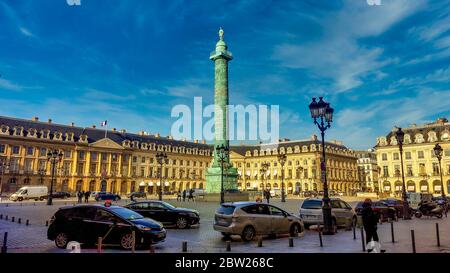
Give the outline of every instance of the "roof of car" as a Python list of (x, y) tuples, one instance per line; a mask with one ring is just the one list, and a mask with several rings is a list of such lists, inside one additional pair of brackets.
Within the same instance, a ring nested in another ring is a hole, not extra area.
[(78, 208), (83, 207), (92, 207), (103, 208), (110, 209), (119, 208), (123, 208), (120, 206), (114, 206), (116, 205), (107, 206), (99, 204), (77, 204), (79, 205), (71, 206), (64, 206), (59, 208), (62, 209)]
[(221, 205), (230, 206), (240, 206), (256, 204), (261, 204), (261, 203), (253, 201), (241, 201), (237, 202), (232, 202), (224, 203)]
[[(316, 201), (322, 201), (322, 198), (306, 198), (305, 201), (311, 201), (309, 200)], [(342, 199), (338, 198), (328, 198), (333, 201), (336, 200), (344, 201)]]

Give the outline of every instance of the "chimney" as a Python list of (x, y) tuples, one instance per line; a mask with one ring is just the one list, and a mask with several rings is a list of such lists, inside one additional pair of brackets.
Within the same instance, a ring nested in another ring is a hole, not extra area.
[(48, 119), (48, 123), (51, 124), (52, 123), (52, 119)]
[(204, 144), (206, 144), (206, 140), (204, 138), (201, 143)]
[(171, 140), (174, 138), (170, 135), (168, 135), (167, 138)]
[(73, 122), (72, 121), (70, 125), (73, 127), (75, 126), (75, 123)]
[(198, 144), (198, 139), (195, 139), (194, 142), (196, 144)]
[(161, 137), (160, 136), (160, 133), (156, 133), (155, 136), (157, 138)]
[(95, 129), (96, 127), (96, 125), (92, 125), (92, 128)]
[(317, 139), (317, 135), (313, 134), (311, 137), (312, 140), (316, 141)]
[(140, 136), (144, 136), (145, 134), (146, 133), (142, 130), (138, 132), (140, 133), (139, 134)]
[(121, 129), (120, 132), (121, 133), (123, 134), (127, 132), (126, 131), (125, 129)]
[(116, 132), (116, 128), (112, 128), (112, 132)]
[(35, 117), (32, 118), (32, 121), (35, 122), (39, 121), (39, 118), (35, 116)]

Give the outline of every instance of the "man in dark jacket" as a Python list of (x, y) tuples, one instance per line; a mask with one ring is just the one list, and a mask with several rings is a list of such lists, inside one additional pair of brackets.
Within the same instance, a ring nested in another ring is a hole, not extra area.
[[(379, 240), (377, 232), (377, 224), (379, 220), (378, 216), (373, 212), (372, 206), (372, 202), (370, 199), (366, 199), (363, 204), (362, 213), (362, 219), (364, 228), (366, 235), (366, 242), (367, 244), (372, 241), (379, 242)], [(381, 250), (381, 252), (385, 252), (385, 250)]]

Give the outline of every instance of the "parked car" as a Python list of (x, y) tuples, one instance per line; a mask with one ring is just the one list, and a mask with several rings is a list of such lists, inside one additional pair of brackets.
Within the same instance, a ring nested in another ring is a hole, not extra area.
[[(333, 227), (336, 231), (338, 227), (345, 227), (350, 230), (356, 224), (357, 220), (356, 213), (349, 204), (342, 200), (338, 198), (331, 198), (331, 205), (332, 221)], [(304, 200), (301, 206), (299, 211), (300, 217), (303, 221), (306, 229), (307, 228), (312, 225), (316, 225), (320, 224), (323, 225), (322, 199), (314, 198), (309, 198)]]
[(128, 198), (134, 197), (132, 198), (145, 198), (145, 199), (147, 198), (147, 194), (144, 192), (133, 192), (127, 195)]
[[(385, 202), (381, 201), (377, 201), (372, 203), (372, 211), (373, 209), (375, 215), (382, 221), (388, 221), (389, 217), (391, 219), (397, 219), (397, 210), (393, 207), (388, 206)], [(363, 202), (360, 202), (356, 205), (355, 210), (358, 216), (362, 214)]]
[[(380, 200), (380, 201), (385, 203), (386, 205), (395, 209), (397, 214), (397, 218), (399, 218), (403, 217), (403, 200), (396, 199), (392, 198), (386, 198), (388, 199), (384, 199)], [(411, 216), (413, 215), (413, 211), (411, 207), (409, 207), (409, 213)]]
[(306, 198), (312, 197), (316, 197), (318, 196), (318, 192), (316, 191), (305, 191), (304, 193), (303, 191), (303, 196)]
[[(101, 192), (99, 191), (92, 191), (90, 195), (90, 197), (95, 199), (96, 195)], [(76, 192), (74, 196), (75, 196), (76, 198), (77, 194)]]
[(34, 199), (36, 201), (41, 200), (41, 201), (47, 198), (48, 194), (48, 190), (47, 186), (25, 186), (20, 188), (17, 192), (11, 195), (9, 199), (12, 201), (21, 201), (30, 199)]
[(71, 194), (67, 192), (56, 192), (52, 193), (52, 198), (58, 199), (59, 198), (63, 199), (70, 198), (71, 196)]
[(272, 189), (271, 191), (270, 189), (270, 194), (272, 198), (275, 197), (280, 197), (281, 195), (281, 190), (279, 189)]
[(198, 224), (200, 220), (199, 212), (193, 209), (179, 208), (175, 207), (168, 203), (161, 201), (146, 201), (142, 202), (138, 202), (126, 205), (125, 207), (145, 216), (163, 223), (164, 224), (175, 225), (176, 227), (181, 229), (188, 228), (192, 225)]
[(121, 197), (119, 195), (108, 192), (99, 192), (95, 195), (95, 199), (96, 201), (105, 200), (110, 200), (117, 201), (121, 199)]
[(215, 213), (214, 230), (221, 232), (224, 237), (228, 237), (232, 235), (240, 235), (244, 241), (250, 241), (254, 239), (256, 235), (265, 235), (288, 234), (292, 236), (304, 235), (304, 228), (302, 220), (296, 216), (272, 205), (255, 202), (236, 202), (234, 203), (225, 203), (220, 206)]
[(68, 206), (60, 208), (51, 218), (49, 227), (47, 233), (47, 239), (55, 241), (57, 248), (66, 248), (69, 241), (76, 241), (88, 245), (97, 242), (98, 237), (102, 237), (104, 245), (111, 244), (118, 244), (124, 249), (131, 250), (133, 240), (132, 231), (135, 231), (135, 241), (138, 247), (160, 242), (165, 240), (166, 236), (166, 232), (161, 223), (145, 217), (129, 209), (117, 206), (112, 206), (108, 207), (99, 205), (78, 205), (76, 206)]

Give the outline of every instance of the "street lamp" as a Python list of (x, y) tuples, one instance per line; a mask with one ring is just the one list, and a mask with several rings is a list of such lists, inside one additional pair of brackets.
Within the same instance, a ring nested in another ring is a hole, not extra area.
[(52, 150), (50, 150), (47, 154), (47, 161), (50, 161), (51, 165), (51, 176), (50, 189), (47, 201), (47, 205), (52, 205), (52, 201), (53, 187), (55, 174), (56, 170), (56, 166), (63, 158), (63, 153), (60, 151), (56, 149)]
[(156, 153), (156, 157), (157, 163), (158, 163), (160, 167), (159, 170), (160, 182), (159, 193), (158, 191), (159, 196), (159, 200), (162, 201), (163, 190), (163, 178), (162, 174), (163, 170), (162, 169), (165, 162), (167, 158), (167, 155), (165, 151), (164, 151)]
[(328, 192), (326, 169), (325, 141), (325, 132), (329, 127), (330, 129), (333, 116), (334, 109), (330, 107), (330, 104), (323, 101), (323, 97), (319, 97), (319, 101), (317, 103), (316, 98), (312, 98), (312, 102), (310, 103), (309, 108), (311, 116), (321, 132), (322, 144), (322, 157), (321, 168), (323, 184), (324, 193), (322, 211), (323, 209), (324, 229), (323, 234), (328, 235), (333, 235), (334, 233), (332, 220), (331, 213), (331, 207)]
[(447, 203), (444, 189), (443, 176), (442, 174), (441, 161), (443, 153), (443, 150), (441, 146), (437, 143), (434, 148), (434, 153), (436, 156), (438, 160), (439, 164), (439, 169), (441, 180), (441, 195), (446, 203)]
[(284, 178), (284, 166), (286, 162), (286, 154), (283, 153), (278, 155), (278, 160), (280, 163), (282, 168), (281, 169), (281, 179), (282, 177), (281, 186), (282, 187), (281, 194), (281, 202), (285, 202), (285, 195)]
[(410, 220), (411, 218), (409, 212), (409, 206), (407, 198), (406, 188), (405, 181), (404, 173), (403, 160), (403, 149), (404, 133), (401, 128), (398, 128), (397, 132), (396, 133), (396, 137), (398, 142), (400, 154), (401, 164), (402, 185), (403, 208), (403, 219), (406, 220)]
[(223, 178), (224, 164), (227, 160), (229, 153), (229, 148), (223, 144), (221, 145), (216, 147), (216, 151), (217, 157), (219, 161), (221, 164), (221, 186), (220, 199), (221, 197), (220, 203), (223, 204), (224, 202), (224, 180)]
[(265, 162), (261, 163), (261, 165), (260, 171), (263, 187), (263, 191), (265, 190), (265, 186), (264, 181), (265, 176), (267, 173), (268, 167), (269, 169), (269, 164), (266, 162)]

